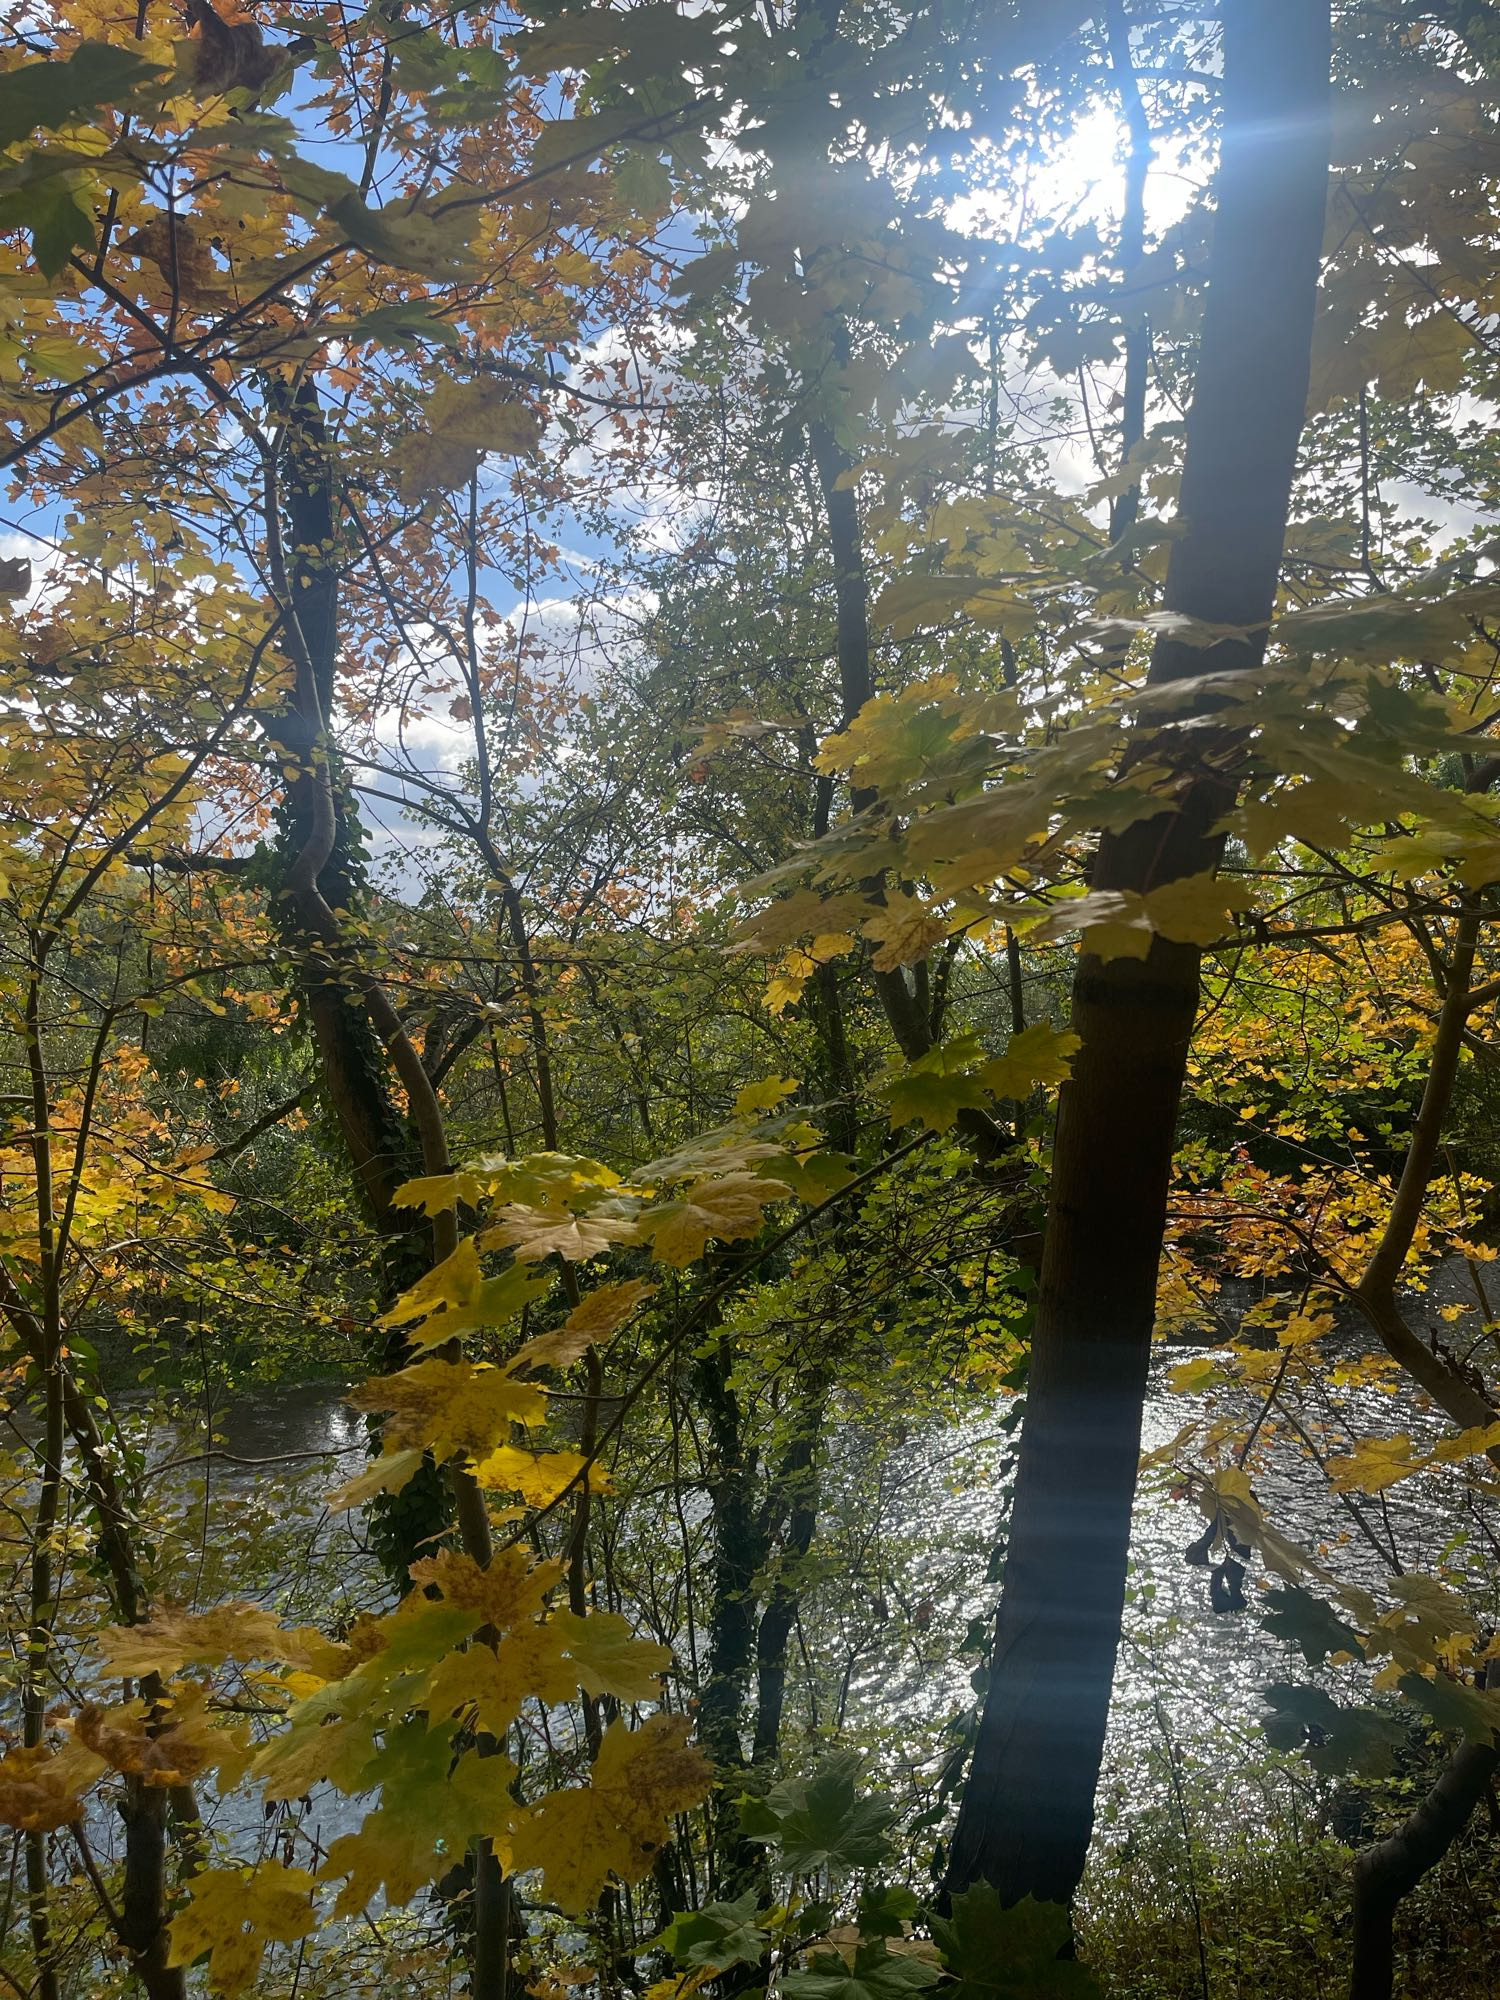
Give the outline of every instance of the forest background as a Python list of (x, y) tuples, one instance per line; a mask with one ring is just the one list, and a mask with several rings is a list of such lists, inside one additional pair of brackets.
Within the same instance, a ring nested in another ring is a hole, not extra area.
[(0, 1297), (5, 1397), (1, 1985), (19, 1995), (784, 1994), (787, 1998), (1493, 1994), (1500, 1936), (1497, 1181), (1495, 262), (1499, 29), (1487, 0), (981, 0), (213, 7), (212, 0), (11, 0), (0, 58), (0, 430), (6, 474), (0, 649)]

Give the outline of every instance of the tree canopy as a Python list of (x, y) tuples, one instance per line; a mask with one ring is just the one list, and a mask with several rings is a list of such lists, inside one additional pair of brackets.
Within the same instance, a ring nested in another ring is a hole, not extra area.
[(1500, 586), (1494, 410), (1500, 29), (1486, 0), (723, 0), (431, 5), (15, 0), (0, 51), (0, 1309), (6, 1414), (1, 1986), (39, 2000), (116, 1993), (860, 2000), (1492, 1992), (1500, 1925), (1500, 1374), (1494, 1231), (1500, 1208)]

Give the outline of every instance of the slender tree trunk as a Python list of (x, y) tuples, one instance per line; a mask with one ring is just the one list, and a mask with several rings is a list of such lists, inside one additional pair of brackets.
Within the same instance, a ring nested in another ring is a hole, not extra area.
[[(987, 1880), (1005, 1900), (1070, 1901), (1086, 1860), (1120, 1628), (1140, 1426), (1178, 1103), (1198, 998), (1199, 951), (1157, 937), (1146, 960), (1083, 958), (1075, 982), (1073, 1019), (1083, 1043), (1061, 1098), (1029, 1394), (990, 1683), (950, 1858), (948, 1892)], [(1273, 605), (1305, 397), (1327, 175), (1328, 0), (1225, 0), (1224, 134), (1214, 249), (1181, 492), (1182, 534), (1173, 546), (1164, 601), (1171, 610), (1246, 628), (1248, 635), (1204, 650), (1159, 641), (1150, 671), (1157, 682), (1259, 664)], [(1095, 886), (1141, 890), (1215, 866), (1223, 841), (1212, 829), (1233, 797), (1226, 784), (1202, 777), (1184, 788), (1179, 811), (1100, 842)]]
[(1435, 1785), (1418, 1806), (1392, 1834), (1358, 1855), (1353, 1870), (1353, 1956), (1349, 2000), (1392, 2000), (1394, 1989), (1394, 1917), (1400, 1902), (1460, 1836), (1500, 1765), (1500, 1747), (1466, 1740), (1450, 1755)]
[[(1146, 186), (1150, 167), (1152, 136), (1132, 58), (1128, 18), (1123, 0), (1108, 0), (1105, 17), (1110, 56), (1128, 137), (1124, 200), (1118, 247), (1120, 274), (1127, 287), (1140, 287), (1139, 268), (1144, 255)], [(1145, 436), (1146, 405), (1152, 347), (1149, 318), (1140, 297), (1127, 291), (1124, 313), (1124, 369), (1120, 425), (1120, 460), (1122, 467)], [(1139, 513), (1140, 485), (1134, 485), (1116, 496), (1111, 508), (1110, 539), (1116, 543), (1133, 526)]]
[(800, 1392), (802, 1405), (797, 1428), (778, 1466), (773, 1490), (789, 1504), (776, 1576), (760, 1619), (756, 1642), (757, 1697), (751, 1757), (753, 1764), (767, 1765), (778, 1756), (785, 1703), (788, 1646), (801, 1598), (801, 1572), (816, 1533), (819, 1495), (817, 1449), (823, 1426), (828, 1387), (826, 1378), (819, 1376), (807, 1382)]
[(706, 1667), (698, 1714), (699, 1735), (720, 1769), (731, 1773), (745, 1763), (742, 1733), (748, 1688), (755, 1655), (757, 1614), (754, 1584), (765, 1553), (753, 1503), (756, 1463), (755, 1447), (746, 1440), (738, 1397), (730, 1381), (731, 1355), (722, 1341), (698, 1360), (694, 1381), (707, 1424), (713, 1456), (710, 1477), (713, 1518), (714, 1582)]

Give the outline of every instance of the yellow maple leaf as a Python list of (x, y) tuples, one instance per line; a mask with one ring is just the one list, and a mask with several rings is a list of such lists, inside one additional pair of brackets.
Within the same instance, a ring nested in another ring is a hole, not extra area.
[(1234, 931), (1233, 914), (1250, 906), (1254, 897), (1243, 884), (1205, 872), (1189, 877), (1181, 878), (1150, 891), (1144, 899), (1145, 912), (1153, 930), (1170, 939), (1209, 946)]
[(383, 1492), (398, 1491), (411, 1481), (422, 1464), (425, 1454), (419, 1446), (402, 1450), (387, 1450), (353, 1477), (326, 1495), (326, 1504), (333, 1510), (349, 1509), (363, 1504)]
[(872, 961), (876, 971), (888, 971), (926, 959), (934, 946), (946, 939), (950, 927), (947, 920), (934, 914), (916, 898), (892, 896), (887, 906), (872, 913), (861, 926), (862, 934), (876, 946)]
[(485, 1233), (485, 1242), (512, 1248), (518, 1262), (532, 1262), (555, 1253), (569, 1262), (589, 1261), (616, 1245), (637, 1240), (639, 1224), (635, 1218), (595, 1209), (576, 1215), (567, 1210), (514, 1203), (502, 1208), (493, 1226)]
[(475, 1643), (467, 1651), (449, 1654), (434, 1670), (421, 1697), (433, 1724), (472, 1709), (475, 1728), (501, 1738), (529, 1699), (552, 1705), (573, 1699), (580, 1684), (578, 1672), (564, 1658), (564, 1635), (551, 1622), (524, 1626), (504, 1636), (497, 1648)]
[(357, 1386), (348, 1398), (358, 1409), (390, 1412), (382, 1433), (389, 1449), (427, 1448), (443, 1459), (458, 1454), (480, 1457), (509, 1433), (511, 1425), (536, 1423), (546, 1414), (546, 1394), (538, 1387), (518, 1381), (511, 1372), (480, 1363), (431, 1357), (408, 1368)]
[(555, 1634), (575, 1666), (577, 1682), (592, 1694), (635, 1703), (659, 1698), (661, 1678), (673, 1663), (670, 1647), (637, 1637), (627, 1619), (617, 1613), (595, 1612), (580, 1616), (565, 1608), (554, 1614), (547, 1628)]
[(796, 1079), (773, 1076), (742, 1087), (734, 1099), (735, 1117), (744, 1119), (773, 1110), (799, 1087)]
[(650, 1239), (655, 1260), (680, 1269), (699, 1258), (710, 1239), (738, 1240), (758, 1232), (766, 1206), (791, 1194), (785, 1183), (754, 1173), (740, 1172), (692, 1181), (682, 1194), (650, 1211), (641, 1232)]
[(463, 1204), (476, 1208), (484, 1197), (482, 1183), (471, 1173), (459, 1171), (440, 1175), (418, 1177), (403, 1183), (392, 1196), (393, 1205), (419, 1209), (424, 1216), (430, 1218)]
[(559, 1561), (532, 1562), (521, 1548), (509, 1547), (498, 1550), (483, 1569), (471, 1558), (450, 1549), (413, 1563), (408, 1570), (413, 1583), (424, 1589), (436, 1588), (446, 1601), (480, 1613), (486, 1625), (501, 1633), (540, 1615), (547, 1595), (561, 1579), (564, 1565)]
[(1310, 1344), (1333, 1330), (1336, 1323), (1332, 1313), (1293, 1313), (1278, 1331), (1278, 1341), (1281, 1346), (1296, 1349)]
[(1435, 1447), (1433, 1457), (1441, 1463), (1459, 1463), (1466, 1459), (1492, 1453), (1500, 1448), (1500, 1421), (1491, 1425), (1472, 1427), (1454, 1436), (1441, 1440)]
[(425, 402), (425, 427), (408, 431), (392, 454), (400, 494), (410, 503), (432, 489), (449, 489), (466, 484), (488, 452), (517, 457), (532, 451), (542, 431), (542, 417), (510, 382), (487, 377), (472, 381), (445, 377)]
[(10, 1750), (0, 1760), (0, 1824), (28, 1831), (49, 1832), (75, 1821), (83, 1814), (86, 1794), (109, 1766), (106, 1761), (78, 1742), (70, 1740), (55, 1750), (44, 1744)]
[(348, 1651), (309, 1626), (287, 1630), (271, 1613), (247, 1601), (237, 1600), (198, 1614), (167, 1609), (136, 1626), (105, 1628), (94, 1640), (108, 1667), (119, 1675), (138, 1678), (153, 1673), (166, 1677), (187, 1663), (218, 1665), (228, 1660), (268, 1659), (317, 1674), (322, 1679), (332, 1678), (352, 1664)]
[(347, 1877), (333, 1907), (336, 1918), (358, 1913), (380, 1892), (391, 1906), (404, 1904), (437, 1873), (437, 1836), (431, 1822), (408, 1813), (381, 1807), (367, 1815), (357, 1832), (340, 1835), (330, 1845), (326, 1861), (319, 1872), (321, 1880)]
[(476, 1241), (466, 1236), (449, 1256), (427, 1272), (380, 1317), (379, 1325), (388, 1328), (404, 1326), (443, 1308), (460, 1308), (472, 1300), (482, 1280)]
[(1374, 1494), (1422, 1470), (1428, 1461), (1424, 1457), (1416, 1456), (1411, 1438), (1404, 1434), (1360, 1441), (1349, 1455), (1328, 1459), (1325, 1469), (1335, 1491)]
[(208, 1953), (210, 1985), (230, 1999), (253, 1988), (267, 1942), (291, 1943), (311, 1933), (318, 1925), (313, 1875), (268, 1858), (254, 1868), (205, 1869), (192, 1876), (188, 1902), (172, 1921), (168, 1965), (174, 1968), (188, 1965)]
[(589, 1347), (607, 1338), (656, 1292), (657, 1287), (643, 1280), (630, 1280), (596, 1288), (573, 1309), (560, 1327), (531, 1339), (512, 1356), (506, 1367), (512, 1372), (541, 1367), (563, 1368), (580, 1359)]
[(599, 1468), (590, 1469), (584, 1455), (570, 1451), (535, 1453), (509, 1445), (498, 1447), (474, 1465), (473, 1476), (480, 1487), (487, 1491), (517, 1492), (529, 1507), (549, 1506), (587, 1473), (590, 1487), (596, 1491), (607, 1491), (607, 1478)]
[(412, 1286), (381, 1318), (379, 1324), (387, 1328), (408, 1327), (407, 1340), (418, 1347), (433, 1347), (483, 1326), (497, 1324), (512, 1316), (541, 1295), (552, 1282), (549, 1276), (526, 1271), (514, 1265), (489, 1279), (480, 1270), (477, 1241), (466, 1237), (452, 1254)]
[(198, 1682), (175, 1683), (167, 1697), (154, 1710), (140, 1699), (107, 1708), (92, 1703), (83, 1705), (71, 1724), (76, 1740), (116, 1770), (139, 1777), (149, 1787), (171, 1787), (192, 1782), (206, 1772), (226, 1768), (230, 1785), (242, 1775), (250, 1760), (249, 1723), (215, 1720), (207, 1711), (208, 1690)]
[(588, 1909), (609, 1881), (636, 1883), (648, 1873), (658, 1850), (669, 1836), (671, 1816), (699, 1802), (709, 1790), (712, 1769), (700, 1750), (688, 1744), (690, 1725), (686, 1718), (656, 1713), (633, 1731), (619, 1720), (606, 1731), (588, 1786), (554, 1792), (518, 1814), (511, 1833), (512, 1866), (518, 1871), (536, 1868), (543, 1872), (545, 1894), (571, 1915)]
[(997, 1097), (1024, 1100), (1035, 1086), (1061, 1083), (1070, 1072), (1072, 1057), (1081, 1046), (1081, 1038), (1073, 1032), (1060, 1030), (1045, 1022), (1038, 1022), (1012, 1035), (1003, 1053), (984, 1064), (979, 1073), (985, 1087)]

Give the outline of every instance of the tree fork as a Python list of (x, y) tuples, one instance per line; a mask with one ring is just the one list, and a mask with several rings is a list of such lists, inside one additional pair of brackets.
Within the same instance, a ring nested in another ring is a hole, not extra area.
[[(1119, 1635), (1144, 1394), (1178, 1105), (1198, 999), (1199, 950), (1157, 937), (1146, 960), (1082, 958), (1075, 983), (1073, 1021), (1083, 1043), (1061, 1095), (1030, 1386), (990, 1683), (949, 1860), (948, 1894), (984, 1879), (1010, 1904), (1027, 1895), (1068, 1903), (1086, 1862)], [(1167, 609), (1244, 630), (1206, 650), (1160, 639), (1150, 667), (1154, 683), (1260, 665), (1274, 602), (1308, 377), (1327, 174), (1328, 0), (1226, 0), (1224, 35), (1224, 121), (1214, 245), (1180, 497), (1183, 532), (1173, 545), (1164, 597)], [(1216, 866), (1223, 838), (1213, 830), (1234, 796), (1227, 782), (1201, 776), (1184, 787), (1178, 812), (1101, 840), (1093, 886), (1141, 891)]]

